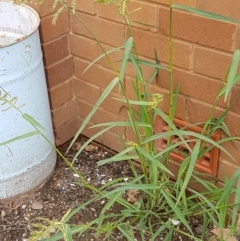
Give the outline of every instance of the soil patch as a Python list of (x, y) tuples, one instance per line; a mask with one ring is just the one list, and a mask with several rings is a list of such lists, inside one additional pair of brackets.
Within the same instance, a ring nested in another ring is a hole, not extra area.
[[(73, 209), (82, 203), (88, 200), (92, 196), (92, 192), (76, 183), (80, 180), (65, 163), (58, 157), (55, 171), (51, 177), (39, 191), (10, 202), (0, 202), (0, 210), (1, 214), (0, 221), (0, 241), (27, 241), (32, 229), (32, 225), (36, 220), (37, 217), (43, 217), (51, 219), (60, 220), (69, 209)], [(97, 143), (93, 143), (88, 146), (81, 154), (75, 162), (76, 169), (94, 186), (101, 186), (109, 181), (121, 176), (131, 176), (131, 170), (126, 162), (119, 162), (97, 167), (97, 161), (113, 156), (115, 152), (104, 146)], [(99, 203), (95, 203), (82, 210), (71, 219), (71, 223), (78, 224), (86, 223), (92, 220), (98, 216), (99, 212), (105, 203), (99, 201)], [(75, 236), (73, 241), (100, 240), (104, 240), (95, 237), (94, 233), (89, 232), (79, 237)], [(195, 219), (189, 220), (190, 224), (197, 236), (201, 233), (201, 220)], [(72, 150), (67, 154), (67, 158), (71, 160), (81, 145), (85, 137), (81, 137)], [(110, 241), (120, 240), (125, 241), (126, 239), (116, 232)], [(187, 241), (191, 239), (177, 235), (174, 238), (175, 241)], [(70, 141), (59, 148), (62, 153), (65, 153)], [(164, 238), (159, 236), (158, 241)], [(115, 210), (110, 211), (114, 213)]]

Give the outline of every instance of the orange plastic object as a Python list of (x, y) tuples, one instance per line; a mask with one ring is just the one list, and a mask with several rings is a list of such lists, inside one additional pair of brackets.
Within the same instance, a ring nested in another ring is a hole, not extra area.
[[(204, 172), (213, 176), (217, 176), (217, 171), (219, 159), (219, 148), (213, 147), (210, 151), (206, 152), (197, 162), (195, 168), (199, 171)], [(170, 156), (171, 159), (181, 162), (184, 160), (185, 156), (190, 154), (189, 149), (184, 145), (180, 145), (173, 151), (171, 151)], [(192, 126), (191, 124), (178, 119), (174, 119), (173, 122), (178, 129), (183, 129), (187, 131), (192, 131), (198, 133), (202, 133), (202, 128), (197, 126)], [(155, 133), (156, 134), (168, 131), (168, 126), (160, 116), (156, 116), (155, 123), (154, 129)], [(155, 149), (159, 152), (165, 148), (167, 144), (167, 138), (163, 138), (155, 141)], [(196, 138), (189, 136), (184, 136), (184, 140), (189, 140), (194, 139), (188, 143), (192, 150), (196, 143)], [(217, 133), (213, 133), (211, 137), (212, 140), (216, 141), (220, 140), (221, 136)], [(176, 143), (180, 141), (178, 136), (173, 135), (170, 139), (171, 143)], [(209, 148), (210, 144), (206, 142), (204, 148)]]

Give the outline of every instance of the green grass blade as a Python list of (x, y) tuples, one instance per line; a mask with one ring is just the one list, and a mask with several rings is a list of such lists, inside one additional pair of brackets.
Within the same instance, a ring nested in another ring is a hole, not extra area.
[(138, 79), (138, 81), (144, 82), (144, 78), (142, 74), (142, 71), (139, 64), (138, 65), (138, 61), (134, 56), (134, 55), (130, 53), (129, 56), (134, 68), (135, 72), (136, 72), (136, 76)]
[(144, 106), (151, 106), (152, 104), (151, 102), (145, 101), (133, 100), (129, 100), (127, 101), (126, 99), (114, 98), (112, 98), (120, 102), (126, 103), (128, 102), (133, 105)]
[(154, 108), (155, 113), (159, 115), (175, 133), (175, 135), (177, 135), (183, 142), (186, 147), (191, 153), (192, 150), (191, 149), (182, 135), (179, 130), (174, 124), (168, 116), (161, 110), (157, 108)]
[(66, 152), (67, 153), (69, 151), (73, 144), (79, 136), (80, 135), (82, 131), (86, 126), (101, 104), (106, 98), (115, 86), (119, 81), (119, 78), (117, 77), (112, 80), (112, 81), (106, 88), (100, 97), (97, 101), (88, 115), (83, 122), (81, 126), (78, 130), (70, 144)]
[[(233, 207), (232, 212), (232, 221), (231, 226), (233, 227), (235, 225), (238, 214), (239, 206), (240, 205), (236, 205)], [(238, 181), (237, 185), (236, 190), (234, 201), (235, 204), (238, 203), (240, 203), (240, 177), (238, 177)]]
[(45, 128), (37, 121), (31, 116), (26, 113), (24, 113), (23, 112), (22, 117), (29, 122), (34, 126), (43, 130), (45, 130)]
[(189, 131), (184, 131), (180, 130), (180, 133), (184, 136), (191, 135), (189, 136), (196, 137), (196, 139), (199, 139), (205, 141), (207, 143), (211, 144), (216, 147), (218, 148), (225, 153), (233, 160), (234, 160), (231, 154), (223, 147), (219, 144), (221, 142), (219, 141), (217, 142), (201, 134), (195, 132)]
[(239, 65), (240, 57), (240, 51), (239, 49), (235, 51), (233, 57), (228, 76), (228, 80), (226, 86), (224, 101), (226, 102), (228, 96), (234, 84), (235, 80), (236, 73)]
[[(103, 127), (110, 126), (114, 127), (127, 126), (125, 127), (131, 126), (131, 123), (128, 121), (119, 121), (115, 122), (110, 122), (97, 124), (89, 128), (92, 129), (90, 128)], [(150, 124), (142, 122), (135, 122), (136, 126), (143, 127), (153, 128), (152, 127)]]
[(168, 241), (172, 240), (173, 230), (173, 228), (172, 228), (170, 229), (169, 229), (163, 241)]
[(153, 28), (158, 29), (158, 27), (150, 24), (147, 24), (142, 22), (136, 21), (131, 21), (140, 25), (142, 25), (148, 27), (149, 27)]
[(23, 139), (28, 138), (35, 135), (39, 135), (42, 134), (38, 131), (32, 131), (34, 132), (30, 132), (16, 137), (9, 140), (5, 141), (1, 143), (0, 142), (0, 146), (7, 145), (16, 141), (22, 140)]
[(124, 44), (123, 46), (117, 47), (112, 49), (108, 51), (107, 51), (101, 55), (89, 64), (85, 70), (83, 71), (82, 75), (92, 66), (99, 60), (106, 56), (107, 55), (113, 52), (115, 52), (119, 50), (124, 48)]
[(137, 159), (140, 157), (137, 155), (125, 155), (118, 157), (114, 157), (107, 159), (99, 161), (98, 164), (99, 166), (111, 163), (111, 162), (115, 162), (124, 161)]
[(100, 229), (103, 223), (105, 217), (104, 216), (105, 212), (113, 206), (117, 199), (119, 199), (120, 195), (121, 197), (123, 193), (121, 192), (118, 193), (114, 195), (112, 196), (114, 197), (109, 198), (108, 202), (105, 205), (101, 210), (101, 211), (98, 218), (98, 228)]
[(223, 21), (236, 23), (240, 23), (240, 21), (232, 18), (226, 17), (222, 15), (217, 14), (210, 12), (197, 9), (189, 7), (184, 5), (176, 4), (177, 5), (172, 5), (171, 8), (176, 9), (178, 9), (189, 12), (196, 15), (212, 19), (217, 20)]
[(127, 41), (125, 46), (124, 55), (123, 57), (121, 66), (120, 71), (119, 78), (120, 82), (123, 82), (123, 80), (125, 73), (126, 66), (133, 46), (133, 39), (131, 36)]
[(80, 154), (88, 145), (89, 144), (98, 137), (102, 135), (102, 134), (106, 132), (113, 127), (111, 126), (106, 128), (105, 128), (95, 134), (85, 142), (84, 143), (76, 153), (73, 158), (72, 161), (73, 162), (71, 163), (72, 165)]
[(67, 241), (73, 241), (72, 236), (71, 229), (69, 225), (70, 224), (65, 224), (64, 227), (65, 232), (64, 237), (65, 235), (64, 239)]
[(172, 116), (176, 116), (175, 115), (177, 104), (178, 96), (180, 88), (180, 82), (178, 82), (177, 87), (175, 91), (172, 105)]
[(148, 66), (146, 67), (151, 67), (159, 69), (165, 70), (169, 72), (169, 68), (166, 67), (160, 64), (151, 62), (144, 60), (139, 59), (138, 62), (139, 65)]
[(154, 233), (150, 240), (150, 241), (154, 241), (161, 233), (162, 235), (162, 233), (167, 227), (167, 225), (163, 224), (161, 225), (160, 226)]
[(128, 154), (130, 153), (135, 150), (134, 149), (133, 147), (129, 147), (125, 149), (112, 157), (102, 160), (98, 162), (98, 165), (102, 165), (110, 162), (114, 162), (116, 160), (126, 160), (123, 158), (128, 158), (128, 156), (139, 157), (136, 155), (132, 155)]
[(229, 194), (234, 186), (235, 183), (238, 178), (239, 178), (240, 174), (240, 168), (239, 168), (230, 179), (231, 180), (228, 180), (225, 184), (224, 182), (225, 186), (225, 187), (222, 194), (221, 195), (216, 205), (217, 206), (221, 206), (224, 201), (228, 198)]
[(191, 234), (192, 234), (192, 231), (190, 227), (183, 214), (180, 210), (175, 204), (175, 201), (172, 200), (170, 194), (163, 189), (161, 189), (161, 193), (162, 193), (166, 201), (170, 207), (171, 207), (174, 212), (176, 216), (183, 225), (188, 229)]
[(198, 159), (198, 156), (200, 148), (200, 140), (198, 140), (195, 145), (191, 154), (189, 166), (188, 166), (187, 170), (180, 193), (177, 195), (179, 195), (176, 202), (176, 206), (177, 206), (179, 202), (182, 197), (183, 194), (185, 194), (186, 188), (192, 176), (193, 171), (196, 163)]
[[(154, 68), (154, 69), (148, 81), (147, 80), (146, 89), (146, 91), (152, 82), (157, 76), (159, 72), (159, 68), (155, 67)], [(156, 49), (154, 49), (154, 56), (155, 64), (158, 65), (159, 65), (159, 60), (158, 55)], [(151, 66), (152, 68), (154, 67), (152, 66)]]
[(118, 228), (118, 229), (128, 241), (134, 241), (136, 240), (134, 236), (134, 234), (132, 228), (131, 228), (126, 224), (123, 223), (119, 225)]
[[(233, 85), (236, 85), (240, 80), (240, 73), (236, 74), (235, 79), (234, 77)], [(218, 93), (218, 98), (223, 95), (226, 91), (226, 84), (221, 90), (219, 94)]]
[(149, 161), (153, 163), (156, 167), (158, 167), (163, 171), (171, 175), (172, 176), (174, 176), (172, 172), (166, 167), (157, 159), (153, 158), (155, 157), (153, 156), (147, 152), (147, 151), (140, 147), (135, 148), (137, 149), (139, 153), (140, 153), (145, 157), (147, 162)]
[[(63, 235), (62, 232), (57, 232), (59, 233), (56, 233), (49, 238), (42, 240), (40, 241), (56, 241), (61, 240), (63, 239)], [(84, 231), (85, 231), (85, 225), (76, 225), (78, 226), (71, 227), (71, 234), (73, 234), (78, 233), (78, 234)]]

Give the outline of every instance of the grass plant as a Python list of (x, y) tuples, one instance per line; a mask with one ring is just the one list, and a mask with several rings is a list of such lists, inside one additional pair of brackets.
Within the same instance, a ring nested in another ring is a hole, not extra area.
[[(109, 95), (115, 86), (119, 85), (123, 98), (115, 99), (124, 103), (127, 109), (128, 119), (123, 121), (100, 123), (92, 127), (102, 129), (83, 144), (72, 160), (68, 160), (57, 150), (62, 159), (79, 175), (79, 184), (87, 187), (94, 191), (93, 197), (65, 215), (61, 221), (57, 222), (45, 220), (45, 226), (40, 223), (36, 224), (38, 231), (32, 232), (30, 240), (46, 240), (50, 241), (63, 239), (69, 241), (73, 240), (72, 235), (76, 233), (80, 235), (89, 230), (101, 236), (101, 239), (109, 240), (116, 229), (129, 241), (140, 240), (149, 240), (153, 241), (161, 234), (164, 240), (169, 241), (177, 233), (195, 240), (204, 240), (205, 230), (211, 225), (221, 230), (220, 240), (224, 239), (223, 231), (225, 227), (229, 228), (232, 234), (236, 231), (240, 198), (240, 169), (236, 170), (235, 174), (230, 178), (225, 179), (224, 187), (218, 187), (194, 169), (195, 164), (205, 153), (213, 148), (218, 148), (232, 158), (230, 153), (221, 145), (227, 141), (240, 140), (240, 137), (231, 137), (224, 120), (231, 108), (228, 108), (217, 118), (212, 115), (219, 99), (224, 97), (225, 102), (232, 87), (239, 82), (240, 76), (237, 72), (240, 56), (239, 50), (234, 51), (232, 63), (213, 104), (207, 120), (203, 125), (203, 130), (201, 134), (181, 128), (177, 128), (173, 122), (180, 88), (180, 83), (175, 90), (173, 84), (172, 21), (173, 8), (210, 18), (226, 21), (236, 21), (225, 17), (180, 5), (173, 5), (170, 0), (169, 59), (169, 67), (164, 66), (159, 63), (157, 54), (155, 51), (154, 61), (146, 61), (139, 57), (132, 33), (132, 27), (127, 8), (128, 0), (96, 0), (95, 2), (101, 4), (114, 4), (125, 21), (130, 37), (124, 41), (123, 46), (115, 48), (108, 52), (104, 50), (101, 44), (87, 26), (76, 14), (74, 8), (76, 2), (72, 1), (73, 8), (67, 6), (64, 1), (55, 1), (54, 5), (61, 4), (54, 18), (55, 22), (60, 13), (67, 9), (79, 20), (95, 39), (104, 52), (98, 59), (107, 57), (116, 75), (103, 92), (91, 111), (82, 124), (68, 148), (70, 149), (99, 107)], [(74, 162), (87, 145), (99, 136), (113, 128), (123, 126), (129, 128), (134, 132), (134, 140), (123, 141), (123, 150), (111, 158), (99, 161), (98, 166), (121, 161), (129, 162), (132, 172), (132, 176), (128, 177), (128, 182), (124, 181), (124, 177), (111, 181), (99, 188), (94, 187), (88, 183), (74, 167)], [(102, 198), (108, 199), (98, 217), (87, 224), (79, 225), (68, 224), (69, 219), (81, 209)], [(169, 113), (164, 113), (161, 108), (161, 103), (164, 97), (161, 93), (152, 93), (148, 90), (152, 82), (160, 71), (168, 71), (170, 86), (169, 93)], [(181, 164), (176, 176), (170, 171), (170, 153), (183, 144), (189, 151)], [(124, 82), (126, 74), (126, 68), (129, 63), (133, 67), (136, 76), (127, 84), (132, 85), (135, 95), (135, 99), (130, 99), (125, 88)], [(196, 237), (189, 223), (190, 217), (199, 217), (203, 220), (202, 237)], [(119, 72), (111, 59), (111, 53), (122, 48), (124, 52), (121, 63)], [(168, 124), (168, 132), (154, 133), (155, 119), (159, 117)], [(125, 199), (124, 194), (129, 190), (135, 190), (141, 194), (133, 204)], [(167, 139), (167, 145), (165, 149), (157, 151), (154, 144), (157, 139)], [(35, 127), (37, 134), (42, 133), (37, 122), (31, 117), (26, 118), (26, 114), (22, 113), (23, 117)], [(217, 141), (211, 139), (212, 134), (217, 131), (223, 131), (227, 137)], [(152, 67), (152, 74), (148, 80), (141, 71), (144, 66)], [(196, 191), (189, 186), (189, 182), (196, 182), (204, 187), (204, 191)], [(112, 214), (108, 212), (117, 202), (121, 207), (120, 212)], [(14, 106), (5, 93), (0, 99), (3, 103)], [(171, 136), (177, 136), (179, 142), (171, 143)], [(50, 235), (50, 231), (54, 227), (58, 229), (57, 233)], [(136, 160), (140, 165), (141, 173), (135, 165)], [(188, 142), (196, 142), (195, 146), (191, 147)], [(232, 203), (230, 198), (232, 194), (236, 194)], [(191, 136), (191, 140), (187, 140), (185, 136)], [(208, 150), (204, 149), (207, 142)], [(231, 219), (227, 218), (231, 212)]]

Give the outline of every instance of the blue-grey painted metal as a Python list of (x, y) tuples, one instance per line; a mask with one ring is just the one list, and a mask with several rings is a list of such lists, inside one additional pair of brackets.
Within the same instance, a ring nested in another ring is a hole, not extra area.
[[(19, 106), (22, 113), (26, 113), (31, 116), (44, 127), (43, 134), (52, 142), (54, 142), (53, 132), (44, 70), (38, 29), (39, 23), (39, 17), (35, 10), (25, 5), (14, 5), (13, 3), (0, 1), (0, 95), (2, 99), (7, 93), (7, 99), (13, 101), (16, 106)], [(36, 135), (3, 145), (1, 144), (8, 140), (31, 132), (35, 130), (31, 124), (25, 120), (19, 112), (13, 108), (8, 109), (9, 105), (0, 100), (0, 199), (9, 199), (26, 193), (39, 187), (46, 181), (53, 171), (56, 161), (56, 153), (49, 143), (40, 135)]]

